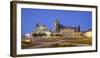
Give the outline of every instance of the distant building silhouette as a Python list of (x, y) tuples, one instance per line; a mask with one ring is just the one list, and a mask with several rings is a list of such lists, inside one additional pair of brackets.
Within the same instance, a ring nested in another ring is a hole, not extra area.
[(92, 28), (91, 28), (86, 31), (84, 31), (84, 36), (86, 36), (92, 38)]

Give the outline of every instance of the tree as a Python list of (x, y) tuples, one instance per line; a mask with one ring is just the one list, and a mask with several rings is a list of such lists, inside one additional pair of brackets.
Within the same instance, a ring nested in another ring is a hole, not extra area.
[(33, 37), (37, 37), (39, 35), (37, 33), (33, 33), (32, 35)]

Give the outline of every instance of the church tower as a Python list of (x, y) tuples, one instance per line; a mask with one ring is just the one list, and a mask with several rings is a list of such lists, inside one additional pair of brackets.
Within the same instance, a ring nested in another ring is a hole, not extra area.
[(59, 32), (59, 23), (57, 17), (54, 23), (54, 32)]

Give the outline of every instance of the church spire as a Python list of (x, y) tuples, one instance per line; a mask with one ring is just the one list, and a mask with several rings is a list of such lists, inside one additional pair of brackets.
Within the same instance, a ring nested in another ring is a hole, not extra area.
[(58, 18), (56, 17), (55, 23), (58, 23)]
[(59, 23), (57, 17), (56, 18), (56, 19), (54, 23), (54, 32), (59, 32)]
[(36, 27), (40, 26), (39, 25), (39, 21), (37, 19), (36, 21)]
[(37, 19), (36, 22), (35, 29), (36, 31), (39, 26), (39, 23)]

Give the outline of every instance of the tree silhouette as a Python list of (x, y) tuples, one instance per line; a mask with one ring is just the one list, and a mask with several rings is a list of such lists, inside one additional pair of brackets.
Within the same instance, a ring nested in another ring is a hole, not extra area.
[(33, 33), (32, 35), (33, 37), (37, 37), (39, 35), (37, 33)]

